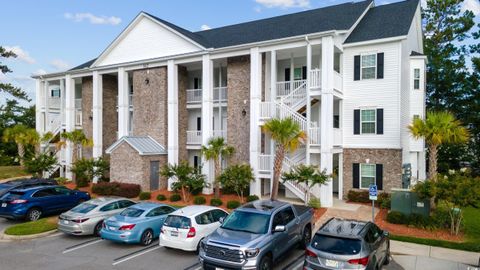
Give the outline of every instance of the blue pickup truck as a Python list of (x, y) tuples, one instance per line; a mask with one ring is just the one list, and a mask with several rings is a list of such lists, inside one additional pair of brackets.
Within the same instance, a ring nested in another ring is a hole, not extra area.
[(259, 200), (247, 204), (237, 209), (226, 218), (217, 230), (201, 242), (199, 254), (199, 258), (205, 270), (214, 269), (273, 269), (273, 264), (283, 254), (296, 245), (304, 248), (310, 243), (313, 225), (313, 209), (305, 206), (289, 204), (285, 202), (266, 200)]

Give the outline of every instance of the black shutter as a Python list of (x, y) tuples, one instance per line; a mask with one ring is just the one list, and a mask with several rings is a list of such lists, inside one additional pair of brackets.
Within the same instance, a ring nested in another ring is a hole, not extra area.
[(355, 81), (360, 80), (360, 55), (356, 55), (355, 57), (354, 55), (354, 79)]
[(358, 109), (356, 110), (354, 110), (354, 134), (356, 135), (360, 134), (360, 110)]
[(359, 188), (360, 186), (359, 187), (360, 182), (359, 177), (360, 177), (359, 172), (359, 163), (353, 163), (353, 188)]
[(307, 68), (308, 67), (304, 66), (302, 68), (302, 80), (306, 80), (307, 78)]
[(383, 190), (383, 164), (376, 164), (376, 179), (377, 189), (379, 190)]
[(378, 53), (377, 56), (377, 79), (383, 79), (384, 77), (384, 53)]
[(377, 115), (377, 127), (376, 125), (377, 132), (375, 133), (379, 134), (383, 134), (384, 130), (384, 115), (383, 109), (377, 109), (376, 113)]
[(201, 131), (201, 117), (197, 117), (197, 131)]
[(285, 68), (285, 81), (290, 81), (290, 68)]

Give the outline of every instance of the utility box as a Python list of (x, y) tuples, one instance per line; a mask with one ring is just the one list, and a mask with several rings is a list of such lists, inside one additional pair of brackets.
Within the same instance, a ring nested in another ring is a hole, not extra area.
[(391, 200), (391, 210), (394, 211), (400, 212), (406, 215), (417, 214), (423, 215), (428, 217), (430, 212), (430, 201), (427, 199), (420, 199), (416, 193), (408, 189), (392, 189)]

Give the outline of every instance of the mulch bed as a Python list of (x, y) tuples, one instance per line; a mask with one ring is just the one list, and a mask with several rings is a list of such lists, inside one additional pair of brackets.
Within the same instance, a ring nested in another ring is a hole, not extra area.
[(455, 235), (451, 235), (449, 231), (445, 229), (433, 230), (427, 230), (413, 227), (405, 225), (388, 223), (386, 219), (388, 211), (387, 209), (381, 209), (375, 218), (375, 222), (381, 229), (385, 230), (394, 235), (406, 236), (420, 238), (424, 238), (438, 240), (442, 240), (454, 242), (464, 242), (464, 238), (463, 234)]

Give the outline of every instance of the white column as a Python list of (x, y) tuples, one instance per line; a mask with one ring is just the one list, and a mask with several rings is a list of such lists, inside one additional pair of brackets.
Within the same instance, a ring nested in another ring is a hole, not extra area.
[[(333, 67), (334, 59), (334, 45), (332, 36), (322, 37), (322, 78), (321, 83), (322, 87), (321, 102), (321, 113), (320, 117), (321, 121), (321, 159), (320, 164), (322, 170), (326, 169), (327, 174), (331, 174), (333, 170), (333, 110), (333, 93), (334, 71)], [(329, 207), (333, 205), (333, 184), (331, 180), (327, 184), (321, 186), (321, 193), (320, 197), (322, 206)]]
[(250, 194), (261, 196), (261, 180), (257, 177), (258, 173), (258, 160), (260, 152), (260, 147), (261, 135), (260, 128), (258, 124), (260, 103), (261, 99), (262, 79), (262, 58), (258, 47), (250, 49), (250, 65), (251, 63), (250, 72), (250, 159), (250, 164), (256, 179), (250, 186)]
[(61, 117), (60, 124), (63, 128), (65, 125), (65, 119), (66, 121), (65, 114), (65, 81), (64, 79), (60, 79), (60, 111)]
[[(208, 141), (213, 135), (213, 63), (209, 55), (203, 55), (202, 60), (202, 128), (202, 144), (207, 145)], [(211, 194), (213, 190), (214, 178), (214, 170), (212, 161), (208, 161), (203, 158), (203, 165), (202, 169), (203, 173), (207, 176), (207, 182), (211, 184), (211, 188), (205, 188), (203, 193)]]
[(290, 58), (290, 91), (291, 91), (295, 90), (293, 89), (294, 83), (293, 84), (294, 80), (294, 67), (295, 69), (294, 61), (294, 55), (295, 54), (291, 53)]
[[(167, 82), (168, 90), (167, 88), (168, 111), (167, 116), (168, 114), (168, 163), (172, 165), (174, 164), (178, 164), (179, 149), (178, 142), (178, 131), (179, 133), (178, 124), (178, 66), (174, 64), (174, 60), (169, 60), (167, 64)], [(168, 190), (171, 190), (171, 185), (174, 179), (168, 179)]]
[(128, 136), (129, 109), (129, 105), (128, 100), (129, 96), (128, 81), (128, 74), (122, 66), (118, 70), (118, 139), (124, 136)]
[(45, 80), (43, 85), (44, 89), (43, 95), (44, 97), (43, 104), (45, 108), (45, 113), (44, 120), (45, 118), (44, 127), (45, 132), (52, 131), (51, 128), (49, 116), (49, 110), (50, 112), (49, 105), (49, 98), (51, 94), (49, 90), (49, 82), (46, 80)]
[(307, 132), (306, 153), (306, 164), (310, 164), (310, 157), (311, 159), (310, 150), (310, 139), (307, 137), (310, 136), (311, 111), (310, 85), (309, 81), (310, 79), (310, 71), (312, 67), (312, 47), (310, 43), (308, 41), (307, 45), (306, 62), (307, 81), (306, 86), (306, 99), (307, 97), (306, 108)]
[(36, 129), (39, 134), (43, 134), (44, 132), (44, 127), (42, 124), (43, 122), (42, 115), (43, 99), (44, 95), (42, 95), (43, 91), (42, 87), (43, 83), (40, 79), (36, 79), (35, 96), (35, 104), (36, 102), (35, 111), (35, 123)]
[[(74, 106), (75, 94), (75, 83), (71, 76), (67, 74), (65, 78), (65, 130), (68, 132), (72, 132), (75, 128), (75, 110)], [(72, 174), (70, 169), (72, 161), (72, 150), (73, 146), (71, 142), (67, 142), (67, 144), (64, 150), (65, 151), (66, 167), (66, 173), (65, 177), (72, 180)]]
[[(93, 120), (93, 125), (92, 129), (93, 133), (93, 147), (92, 156), (96, 159), (102, 157), (103, 153), (103, 100), (103, 84), (102, 75), (99, 74), (98, 71), (93, 71), (93, 86), (92, 90), (93, 94), (92, 110)], [(92, 183), (97, 183), (99, 178), (94, 178)]]
[[(273, 102), (277, 99), (277, 88), (276, 90), (277, 82), (277, 54), (275, 50), (271, 50), (270, 65), (270, 86), (271, 88), (270, 93), (270, 97), (271, 97), (270, 101)], [(272, 140), (270, 136), (268, 136), (270, 141), (270, 154), (273, 156), (275, 152), (275, 144), (274, 140)], [(270, 195), (273, 185), (273, 165), (271, 169), (272, 171), (270, 179)]]
[(339, 157), (338, 159), (339, 161), (338, 166), (339, 164), (338, 171), (338, 180), (339, 186), (338, 195), (340, 200), (343, 200), (343, 163), (343, 153), (339, 153)]

